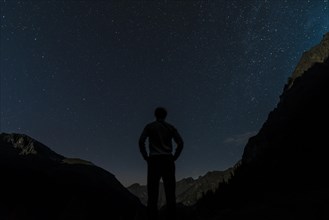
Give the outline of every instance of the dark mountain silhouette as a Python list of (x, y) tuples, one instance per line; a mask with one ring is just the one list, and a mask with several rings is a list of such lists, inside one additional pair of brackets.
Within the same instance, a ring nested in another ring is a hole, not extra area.
[[(233, 168), (230, 168), (224, 171), (213, 171), (209, 172), (202, 176), (196, 179), (191, 178), (185, 178), (181, 180), (176, 182), (176, 199), (177, 203), (180, 203), (185, 206), (189, 206), (193, 205), (209, 191), (213, 192), (217, 190), (219, 184), (228, 180), (231, 176)], [(137, 196), (144, 205), (148, 204), (147, 203), (147, 188), (145, 185), (141, 185), (136, 183), (132, 185), (127, 188), (130, 192)], [(159, 207), (163, 207), (166, 203), (164, 188), (162, 183), (160, 183), (159, 198)]]
[(329, 103), (329, 33), (327, 33), (319, 45), (304, 53), (300, 62), (286, 86), (275, 109), (271, 112), (257, 135), (249, 139), (244, 151), (241, 161), (234, 172), (234, 176), (226, 183), (221, 183), (216, 193), (209, 193), (198, 202), (193, 208), (188, 210), (192, 213), (185, 219), (260, 219), (329, 219), (329, 181), (327, 175), (329, 169), (328, 156), (328, 145)]
[(68, 219), (72, 220), (109, 219), (124, 219), (129, 220), (138, 219), (142, 219), (143, 207), (138, 198), (131, 194), (112, 174), (101, 168), (94, 165), (90, 162), (79, 159), (74, 159), (66, 158), (56, 153), (41, 143), (25, 135), (19, 134), (10, 134), (0, 133), (0, 171), (1, 175), (0, 188), (0, 219), (29, 220), (61, 220)]

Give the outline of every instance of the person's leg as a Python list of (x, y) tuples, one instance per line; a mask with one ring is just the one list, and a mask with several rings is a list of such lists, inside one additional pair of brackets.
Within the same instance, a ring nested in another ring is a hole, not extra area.
[(148, 172), (147, 181), (148, 201), (147, 207), (148, 211), (148, 220), (154, 220), (158, 219), (158, 203), (159, 187), (160, 177), (161, 179), (160, 173), (158, 169), (156, 161), (150, 158), (148, 162)]
[(173, 158), (169, 158), (168, 161), (166, 161), (163, 174), (162, 178), (163, 180), (166, 198), (167, 208), (167, 218), (171, 220), (174, 220), (176, 217), (176, 188), (175, 169), (175, 164)]

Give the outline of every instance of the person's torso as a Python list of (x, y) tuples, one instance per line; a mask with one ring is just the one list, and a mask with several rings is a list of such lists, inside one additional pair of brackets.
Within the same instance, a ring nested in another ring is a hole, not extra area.
[(149, 144), (150, 156), (159, 155), (170, 155), (172, 152), (172, 140), (175, 129), (173, 126), (168, 123), (164, 121), (156, 121), (149, 124), (148, 123), (148, 128)]

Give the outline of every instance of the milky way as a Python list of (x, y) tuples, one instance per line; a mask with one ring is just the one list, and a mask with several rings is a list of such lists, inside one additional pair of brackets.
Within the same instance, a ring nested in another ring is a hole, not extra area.
[(212, 170), (224, 170), (235, 164), (241, 157), (248, 138), (257, 133), (271, 111), (276, 105), (282, 90), (303, 52), (318, 43), (328, 30), (329, 19), (328, 0), (310, 1), (244, 0), (210, 1), (31, 1), (1, 0), (1, 43), (0, 47), (1, 95), (1, 132), (26, 134), (45, 144), (55, 151), (67, 157), (77, 157), (90, 161), (114, 174), (125, 186), (135, 182), (145, 183), (146, 166), (139, 152), (137, 142), (144, 125), (153, 120), (153, 109), (160, 104), (169, 110), (168, 121), (176, 126), (185, 140), (185, 148), (177, 164), (177, 178), (196, 177)]

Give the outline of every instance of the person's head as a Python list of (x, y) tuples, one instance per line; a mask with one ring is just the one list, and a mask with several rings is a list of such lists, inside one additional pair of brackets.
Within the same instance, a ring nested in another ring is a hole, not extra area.
[(154, 112), (154, 114), (157, 120), (164, 120), (166, 118), (167, 114), (167, 110), (163, 107), (157, 107)]

